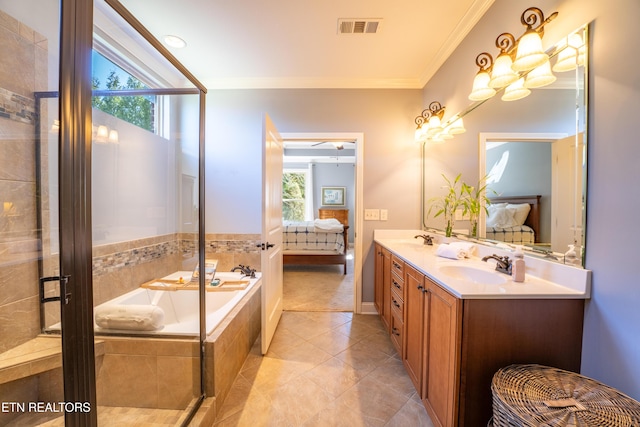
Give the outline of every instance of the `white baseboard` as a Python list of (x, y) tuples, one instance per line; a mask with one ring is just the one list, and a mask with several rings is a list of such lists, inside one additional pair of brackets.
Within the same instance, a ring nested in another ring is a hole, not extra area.
[(373, 314), (378, 315), (378, 313), (373, 302), (362, 302), (361, 305), (361, 314)]

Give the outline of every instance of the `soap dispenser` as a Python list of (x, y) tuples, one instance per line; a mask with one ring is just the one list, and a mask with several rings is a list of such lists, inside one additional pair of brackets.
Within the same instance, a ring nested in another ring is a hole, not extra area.
[(525, 278), (525, 266), (524, 255), (522, 251), (522, 246), (516, 246), (514, 254), (514, 260), (512, 263), (512, 278), (514, 282), (524, 282)]

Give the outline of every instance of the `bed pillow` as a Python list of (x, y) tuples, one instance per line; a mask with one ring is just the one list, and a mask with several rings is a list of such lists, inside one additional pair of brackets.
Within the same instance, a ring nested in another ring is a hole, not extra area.
[(507, 204), (507, 209), (514, 209), (515, 213), (514, 214), (514, 218), (516, 222), (515, 226), (516, 225), (523, 225), (527, 218), (531, 208), (530, 204), (526, 203), (520, 204)]
[(507, 228), (512, 227), (518, 225), (514, 217), (515, 209), (509, 208), (505, 206), (500, 206), (503, 204), (498, 204), (494, 205), (490, 205), (488, 208), (487, 227), (500, 228)]

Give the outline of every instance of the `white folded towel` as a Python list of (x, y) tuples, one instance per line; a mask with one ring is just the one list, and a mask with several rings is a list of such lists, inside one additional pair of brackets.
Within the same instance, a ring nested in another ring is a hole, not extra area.
[(335, 218), (331, 218), (329, 219), (315, 219), (314, 224), (315, 232), (343, 232), (343, 224)]
[(449, 245), (463, 250), (465, 253), (465, 257), (468, 257), (473, 254), (473, 253), (475, 249), (475, 244), (469, 242), (457, 241), (455, 242), (451, 242)]
[(164, 325), (164, 312), (162, 308), (151, 305), (122, 305), (112, 304), (95, 308), (95, 321), (98, 326), (104, 329), (132, 330), (143, 331), (152, 331), (162, 329)]
[(462, 259), (468, 256), (468, 252), (461, 246), (452, 244), (440, 244), (436, 251), (436, 255), (447, 258), (454, 259)]

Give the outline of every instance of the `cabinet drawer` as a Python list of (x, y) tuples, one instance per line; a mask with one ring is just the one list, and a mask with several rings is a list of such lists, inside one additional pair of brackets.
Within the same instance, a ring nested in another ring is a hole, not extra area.
[(391, 285), (391, 289), (395, 291), (398, 295), (398, 297), (402, 300), (404, 300), (404, 280), (400, 277), (395, 274), (392, 274), (390, 278), (391, 282), (390, 287)]
[(391, 340), (395, 347), (399, 355), (402, 355), (403, 343), (403, 335), (404, 323), (401, 317), (399, 317), (396, 310), (392, 310), (391, 322), (390, 329), (390, 334)]
[(404, 303), (403, 299), (399, 296), (395, 289), (392, 289), (391, 294), (391, 303), (392, 311), (396, 311), (401, 319), (404, 320)]
[(391, 270), (400, 276), (401, 278), (404, 277), (404, 273), (405, 263), (403, 260), (392, 253), (391, 260)]

